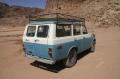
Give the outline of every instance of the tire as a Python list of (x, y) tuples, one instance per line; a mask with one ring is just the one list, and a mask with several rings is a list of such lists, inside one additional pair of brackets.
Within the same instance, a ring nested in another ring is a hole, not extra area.
[(64, 66), (68, 68), (72, 67), (76, 64), (77, 60), (77, 51), (74, 49), (72, 49), (69, 53), (68, 57), (64, 60)]
[(92, 44), (92, 45), (89, 50), (91, 52), (95, 52), (95, 44)]

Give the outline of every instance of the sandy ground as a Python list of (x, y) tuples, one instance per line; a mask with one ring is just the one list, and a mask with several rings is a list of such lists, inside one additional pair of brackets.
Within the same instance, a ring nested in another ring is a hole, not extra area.
[(94, 33), (96, 34), (97, 42), (96, 47), (96, 51), (93, 53), (86, 54), (82, 54), (80, 55), (77, 63), (74, 67), (70, 68), (65, 68), (59, 63), (58, 63), (55, 65), (51, 66), (37, 62), (34, 61), (25, 57), (24, 57), (22, 49), (22, 42), (20, 41), (22, 38), (22, 34), (24, 29), (23, 27), (17, 28), (16, 27), (12, 28), (12, 27), (8, 29), (7, 27), (3, 27), (5, 28), (0, 28), (0, 79), (120, 79), (120, 28), (115, 27), (107, 28), (98, 28), (94, 29)]

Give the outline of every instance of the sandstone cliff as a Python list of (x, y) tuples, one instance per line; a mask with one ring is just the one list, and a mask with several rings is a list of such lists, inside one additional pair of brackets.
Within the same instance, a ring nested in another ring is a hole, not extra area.
[(52, 13), (57, 12), (67, 14), (73, 15), (85, 18), (86, 20), (94, 23), (95, 24), (97, 25), (95, 26), (104, 27), (115, 26), (119, 26), (120, 28), (120, 0), (48, 0), (47, 3), (46, 7), (44, 12), (47, 13)]

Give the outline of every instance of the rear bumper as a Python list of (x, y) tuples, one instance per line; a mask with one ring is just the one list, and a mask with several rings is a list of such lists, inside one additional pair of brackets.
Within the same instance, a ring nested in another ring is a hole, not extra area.
[(25, 57), (33, 59), (43, 63), (49, 64), (53, 65), (51, 64), (55, 64), (55, 61), (43, 58), (41, 58), (39, 57), (26, 54), (25, 53)]

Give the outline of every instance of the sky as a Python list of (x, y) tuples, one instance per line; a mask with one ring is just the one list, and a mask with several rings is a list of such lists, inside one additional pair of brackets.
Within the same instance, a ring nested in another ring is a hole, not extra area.
[(46, 1), (48, 0), (0, 0), (0, 2), (2, 2), (6, 3), (10, 5), (15, 5), (29, 7), (33, 7), (40, 8), (44, 9), (46, 4)]

